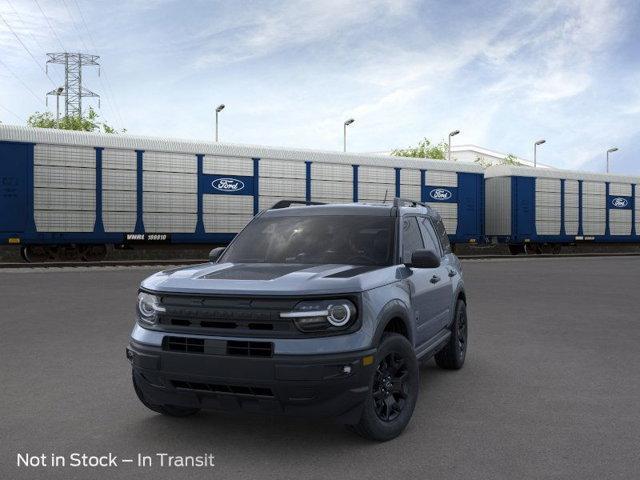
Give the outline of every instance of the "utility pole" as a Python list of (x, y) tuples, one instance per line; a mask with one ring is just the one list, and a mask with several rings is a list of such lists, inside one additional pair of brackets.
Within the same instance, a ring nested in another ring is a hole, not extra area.
[(344, 122), (343, 129), (343, 152), (346, 152), (346, 140), (347, 126), (352, 124), (355, 121), (352, 117)]
[(218, 127), (219, 123), (218, 118), (220, 112), (225, 108), (225, 104), (220, 104), (215, 110), (215, 142), (218, 142)]
[[(60, 109), (59, 98), (62, 93), (63, 93), (64, 89), (64, 87), (58, 87), (58, 88), (47, 93), (47, 99), (49, 95), (55, 95), (56, 97), (56, 128), (59, 128), (60, 120)], [(48, 106), (48, 101), (47, 104)]]
[[(99, 56), (79, 53), (47, 53), (48, 58), (47, 62), (47, 72), (49, 63), (56, 64), (61, 64), (65, 66), (65, 83), (64, 87), (60, 93), (56, 93), (60, 88), (48, 93), (47, 95), (54, 94), (58, 96), (64, 92), (65, 100), (65, 116), (69, 116), (82, 117), (82, 99), (88, 97), (98, 98), (98, 108), (100, 105), (100, 100), (99, 95), (84, 87), (82, 83), (82, 68), (88, 66), (99, 66)], [(98, 69), (98, 75), (100, 75), (100, 69)]]

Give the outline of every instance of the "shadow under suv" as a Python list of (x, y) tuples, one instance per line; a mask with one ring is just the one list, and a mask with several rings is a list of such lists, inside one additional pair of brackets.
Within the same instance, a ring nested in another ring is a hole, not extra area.
[(141, 402), (153, 411), (172, 416), (188, 416), (202, 408), (297, 415), (312, 415), (336, 418), (364, 437), (384, 441), (399, 435), (409, 422), (419, 393), (419, 361), (435, 356), (436, 364), (447, 369), (460, 369), (464, 363), (467, 344), (466, 302), (460, 262), (452, 251), (439, 213), (424, 205), (396, 198), (392, 204), (302, 205), (284, 201), (256, 216), (226, 248), (213, 249), (208, 263), (156, 273), (142, 282), (138, 296), (137, 318), (126, 354), (132, 365), (134, 388)]

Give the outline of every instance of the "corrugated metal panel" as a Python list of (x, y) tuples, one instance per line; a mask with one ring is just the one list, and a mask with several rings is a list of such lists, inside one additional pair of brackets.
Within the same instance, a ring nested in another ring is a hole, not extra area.
[(197, 193), (183, 193), (148, 192), (144, 192), (143, 205), (143, 212), (150, 212), (179, 213), (197, 213)]
[(425, 184), (431, 186), (457, 187), (458, 183), (457, 172), (445, 172), (429, 170), (425, 173)]
[(95, 211), (45, 210), (34, 210), (34, 217), (37, 231), (42, 232), (92, 232), (95, 224)]
[(132, 232), (135, 230), (136, 220), (136, 212), (107, 211), (103, 211), (103, 224), (105, 231), (110, 233), (117, 232)]
[(137, 195), (135, 191), (103, 190), (102, 198), (103, 202), (103, 211), (136, 212), (137, 205), (136, 204), (136, 197)]
[[(629, 209), (609, 209), (609, 230), (611, 235), (630, 235), (632, 227), (632, 211)], [(622, 193), (618, 193), (618, 195), (625, 195)]]
[(314, 199), (318, 197), (329, 198), (353, 198), (353, 183), (351, 182), (332, 181), (312, 180), (311, 185), (311, 198)]
[(205, 194), (203, 197), (203, 212), (206, 214), (234, 214), (247, 216), (253, 215), (253, 197), (251, 196), (212, 194)]
[(271, 196), (290, 196), (302, 198), (305, 198), (306, 194), (306, 180), (303, 178), (266, 178), (260, 177), (259, 191), (260, 195)]
[(60, 188), (83, 189), (95, 189), (95, 168), (86, 168), (64, 167), (34, 165), (34, 188)]
[(604, 222), (600, 221), (593, 222), (591, 221), (583, 220), (583, 235), (605, 235), (605, 227)]
[(253, 215), (232, 215), (210, 214), (203, 214), (203, 221), (206, 233), (238, 233), (251, 219)]
[(353, 183), (353, 166), (348, 165), (321, 163), (316, 162), (311, 164), (311, 180), (326, 180), (348, 182)]
[(195, 232), (197, 218), (197, 214), (190, 214), (154, 213), (146, 212), (143, 216), (145, 231), (151, 233), (191, 233)]
[(579, 193), (579, 182), (576, 180), (566, 180), (565, 183), (565, 193)]
[(312, 201), (321, 203), (334, 204), (346, 204), (353, 203), (353, 201), (352, 197), (350, 198), (334, 198), (318, 197), (314, 197), (316, 198), (312, 198)]
[(103, 169), (130, 170), (137, 170), (137, 155), (135, 151), (118, 149), (104, 149), (102, 155), (102, 165)]
[(195, 155), (175, 153), (171, 153), (154, 151), (145, 151), (143, 155), (143, 170), (147, 171), (162, 172), (191, 173), (197, 173), (197, 158)]
[(631, 196), (632, 192), (632, 188), (630, 184), (614, 183), (610, 183), (609, 190), (610, 195)]
[(197, 192), (197, 175), (193, 174), (186, 174), (162, 172), (145, 171), (143, 175), (143, 191), (150, 191), (163, 192), (188, 193)]
[(536, 192), (545, 192), (560, 193), (561, 189), (561, 184), (560, 179), (540, 178), (536, 178)]
[(565, 233), (568, 235), (578, 235), (579, 217), (579, 209), (576, 207), (570, 207), (565, 205), (565, 213), (564, 211), (565, 219)]
[(564, 212), (565, 222), (565, 234), (570, 235), (577, 235), (579, 230), (579, 182), (575, 180), (565, 180), (564, 185), (564, 200), (565, 208)]
[(583, 181), (583, 194), (602, 195), (606, 195), (606, 184), (603, 182), (599, 182)]
[(96, 152), (94, 148), (86, 147), (74, 147), (43, 144), (37, 144), (34, 148), (34, 165), (89, 168), (95, 168), (95, 164)]
[(420, 170), (412, 169), (402, 169), (400, 173), (400, 181), (401, 185), (415, 185), (420, 186), (421, 182), (421, 175)]
[[(271, 159), (261, 159), (259, 163), (259, 172), (261, 179), (266, 178), (274, 178), (278, 179), (283, 178), (295, 178), (306, 179), (306, 164), (303, 162), (297, 161), (287, 161)], [(259, 188), (262, 189), (262, 180)]]
[(401, 185), (400, 193), (401, 197), (408, 199), (417, 201), (421, 201), (421, 189), (420, 185)]
[(360, 166), (358, 172), (358, 183), (393, 184), (395, 187), (395, 178), (396, 174), (394, 168), (387, 168), (367, 166)]
[(606, 184), (602, 182), (584, 181), (582, 185), (582, 205), (583, 231), (584, 235), (604, 235), (606, 230)]
[(260, 146), (229, 144), (214, 142), (199, 142), (181, 139), (164, 139), (126, 134), (119, 135), (45, 129), (8, 125), (0, 125), (0, 140), (23, 142), (38, 144), (43, 143), (63, 145), (114, 148), (136, 150), (171, 152), (239, 157), (269, 158), (330, 163), (384, 166), (390, 165), (405, 168), (483, 173), (483, 169), (479, 166), (471, 163), (457, 162), (378, 155), (348, 153)]
[(34, 191), (34, 204), (41, 210), (54, 210), (95, 211), (95, 190), (58, 189), (36, 188)]
[(535, 206), (536, 210), (535, 215), (536, 229), (537, 235), (559, 235), (561, 228), (561, 182), (559, 179), (537, 178), (535, 184)]
[(489, 167), (485, 172), (485, 178), (490, 178), (506, 176), (520, 176), (538, 178), (549, 178), (579, 180), (583, 180), (602, 183), (607, 181), (616, 183), (640, 183), (640, 177), (632, 177), (624, 175), (604, 174), (596, 174), (587, 172), (564, 170), (552, 168), (535, 168), (506, 166), (505, 165)]
[(446, 229), (447, 233), (451, 235), (455, 234), (457, 231), (458, 205), (455, 203), (429, 202), (426, 204), (431, 207), (435, 210), (440, 213), (441, 216)]
[(390, 202), (395, 196), (395, 183), (384, 184), (380, 183), (359, 183), (358, 188), (358, 200), (367, 201), (382, 201), (386, 198)]
[(491, 236), (506, 235), (511, 235), (511, 177), (496, 177), (487, 180), (485, 183), (485, 212), (486, 234)]
[(203, 162), (203, 173), (208, 174), (227, 175), (232, 176), (236, 175), (241, 176), (253, 176), (253, 162), (252, 158), (229, 157), (209, 155), (205, 155)]
[(103, 189), (107, 190), (130, 191), (137, 191), (137, 182), (136, 171), (132, 170), (118, 170), (104, 169), (102, 173), (103, 177)]

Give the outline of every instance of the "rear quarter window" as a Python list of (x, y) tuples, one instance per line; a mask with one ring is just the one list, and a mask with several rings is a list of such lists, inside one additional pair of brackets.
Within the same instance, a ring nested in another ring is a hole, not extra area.
[(452, 253), (450, 242), (445, 228), (443, 223), (440, 218), (431, 218), (431, 222), (433, 226), (441, 246), (444, 254), (448, 254)]

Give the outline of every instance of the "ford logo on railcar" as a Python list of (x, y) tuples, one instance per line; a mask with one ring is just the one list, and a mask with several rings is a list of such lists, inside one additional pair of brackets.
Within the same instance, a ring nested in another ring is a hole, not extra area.
[(628, 200), (624, 198), (620, 197), (615, 197), (617, 198), (612, 199), (612, 205), (617, 208), (623, 208), (628, 206)]
[(432, 189), (429, 194), (432, 199), (442, 201), (450, 199), (452, 196), (452, 192), (448, 190), (440, 188), (435, 188), (437, 189)]
[(220, 178), (215, 180), (211, 182), (212, 187), (217, 190), (227, 192), (233, 192), (240, 191), (245, 187), (244, 183), (240, 180), (232, 178)]

